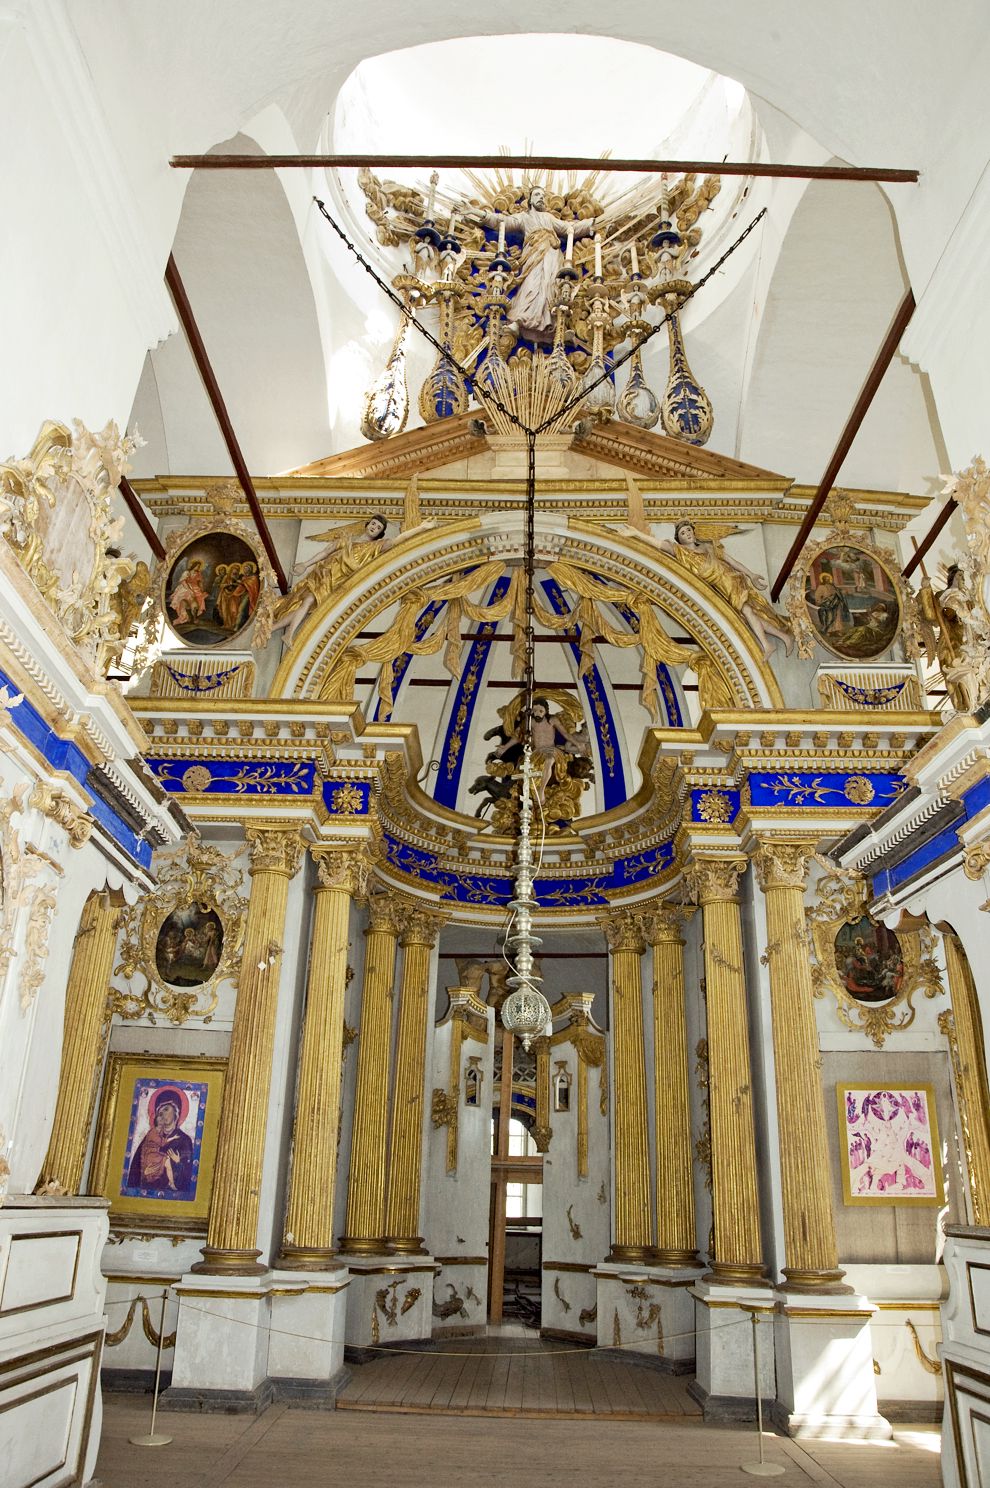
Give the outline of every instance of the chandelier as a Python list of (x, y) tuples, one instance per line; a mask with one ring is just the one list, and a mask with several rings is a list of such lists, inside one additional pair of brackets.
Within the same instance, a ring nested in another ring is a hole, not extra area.
[(551, 1018), (550, 1007), (539, 986), (541, 979), (535, 971), (533, 952), (542, 942), (532, 931), (532, 916), (536, 903), (533, 876), (532, 824), (533, 784), (533, 707), (535, 687), (534, 586), (535, 562), (535, 433), (527, 432), (528, 465), (526, 493), (526, 527), (524, 557), (525, 596), (524, 726), (520, 781), (519, 831), (516, 849), (514, 897), (509, 906), (511, 918), (505, 939), (506, 947), (512, 958), (513, 972), (506, 980), (513, 990), (501, 1006), (501, 1017), (504, 1028), (520, 1038), (527, 1052), (533, 1039), (542, 1034)]

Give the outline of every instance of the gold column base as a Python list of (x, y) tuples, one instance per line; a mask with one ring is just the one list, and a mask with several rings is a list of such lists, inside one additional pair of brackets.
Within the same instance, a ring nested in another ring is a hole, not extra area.
[(207, 1245), (202, 1248), (203, 1260), (193, 1265), (191, 1271), (198, 1274), (254, 1276), (266, 1274), (270, 1267), (259, 1262), (260, 1250), (236, 1249), (223, 1249)]
[(387, 1241), (382, 1237), (345, 1236), (340, 1238), (339, 1247), (339, 1254), (361, 1256), (372, 1255), (377, 1256), (387, 1253)]
[(623, 1245), (613, 1244), (607, 1259), (609, 1263), (619, 1263), (648, 1264), (654, 1255), (651, 1247), (636, 1245)]
[(397, 1254), (424, 1255), (428, 1253), (425, 1246), (423, 1237), (386, 1237), (385, 1244), (389, 1252), (393, 1252)]
[(814, 1270), (790, 1267), (785, 1267), (781, 1269), (786, 1282), (781, 1289), (788, 1292), (839, 1295), (850, 1295), (855, 1289), (841, 1280), (846, 1273), (840, 1269), (828, 1270)]
[(763, 1266), (759, 1264), (732, 1263), (715, 1261), (701, 1279), (716, 1283), (735, 1285), (762, 1286), (769, 1287), (770, 1283)]
[(277, 1269), (296, 1269), (310, 1271), (330, 1271), (343, 1269), (333, 1250), (315, 1247), (298, 1246), (283, 1244), (274, 1263)]
[(697, 1268), (699, 1264), (697, 1252), (693, 1250), (670, 1248), (654, 1247), (651, 1251), (651, 1261), (658, 1265), (669, 1268)]

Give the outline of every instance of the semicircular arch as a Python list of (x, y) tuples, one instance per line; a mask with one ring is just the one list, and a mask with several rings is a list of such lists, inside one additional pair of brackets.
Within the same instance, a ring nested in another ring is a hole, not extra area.
[[(322, 699), (330, 695), (330, 684), (360, 633), (391, 607), (416, 597), (428, 603), (430, 587), (467, 570), (501, 561), (508, 565), (522, 560), (524, 529), (521, 513), (507, 526), (504, 514), (451, 522), (440, 529), (422, 529), (401, 538), (316, 607), (277, 670), (270, 693), (273, 698)], [(784, 701), (771, 669), (748, 626), (714, 589), (688, 572), (649, 541), (594, 524), (540, 514), (535, 524), (538, 565), (564, 560), (607, 581), (625, 585), (671, 617), (706, 655), (725, 684), (735, 707), (781, 707)]]

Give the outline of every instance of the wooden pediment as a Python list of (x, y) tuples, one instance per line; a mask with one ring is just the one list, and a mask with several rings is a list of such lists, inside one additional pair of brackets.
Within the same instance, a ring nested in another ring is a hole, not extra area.
[[(793, 483), (789, 478), (714, 452), (615, 420), (602, 423), (585, 421), (578, 424), (569, 445), (575, 453), (650, 481), (697, 484), (721, 481), (735, 488), (786, 489)], [(368, 444), (321, 459), (288, 472), (290, 476), (320, 479), (403, 479), (480, 455), (490, 448), (486, 426), (477, 409), (463, 414), (409, 430), (382, 441)]]
[(578, 424), (571, 445), (572, 449), (593, 459), (619, 467), (634, 475), (662, 481), (677, 480), (692, 482), (719, 480), (738, 485), (743, 484), (786, 488), (793, 483), (790, 479), (706, 449), (615, 420), (602, 423), (589, 420)]
[(356, 478), (400, 479), (466, 459), (487, 449), (487, 431), (476, 410), (399, 433), (385, 440), (369, 443), (311, 463), (288, 472), (290, 476), (328, 479), (347, 477)]

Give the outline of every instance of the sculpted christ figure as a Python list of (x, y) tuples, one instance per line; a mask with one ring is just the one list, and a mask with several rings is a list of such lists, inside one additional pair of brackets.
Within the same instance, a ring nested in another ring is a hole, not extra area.
[(563, 220), (546, 210), (546, 195), (543, 186), (534, 185), (529, 192), (525, 209), (511, 214), (465, 210), (464, 215), (469, 221), (496, 230), (504, 223), (506, 231), (523, 234), (518, 287), (510, 308), (512, 318), (507, 324), (514, 335), (524, 334), (538, 340), (548, 339), (553, 332), (554, 316), (551, 306), (554, 281), (564, 261), (561, 244), (572, 232), (575, 239), (592, 235), (595, 230), (595, 219)]

